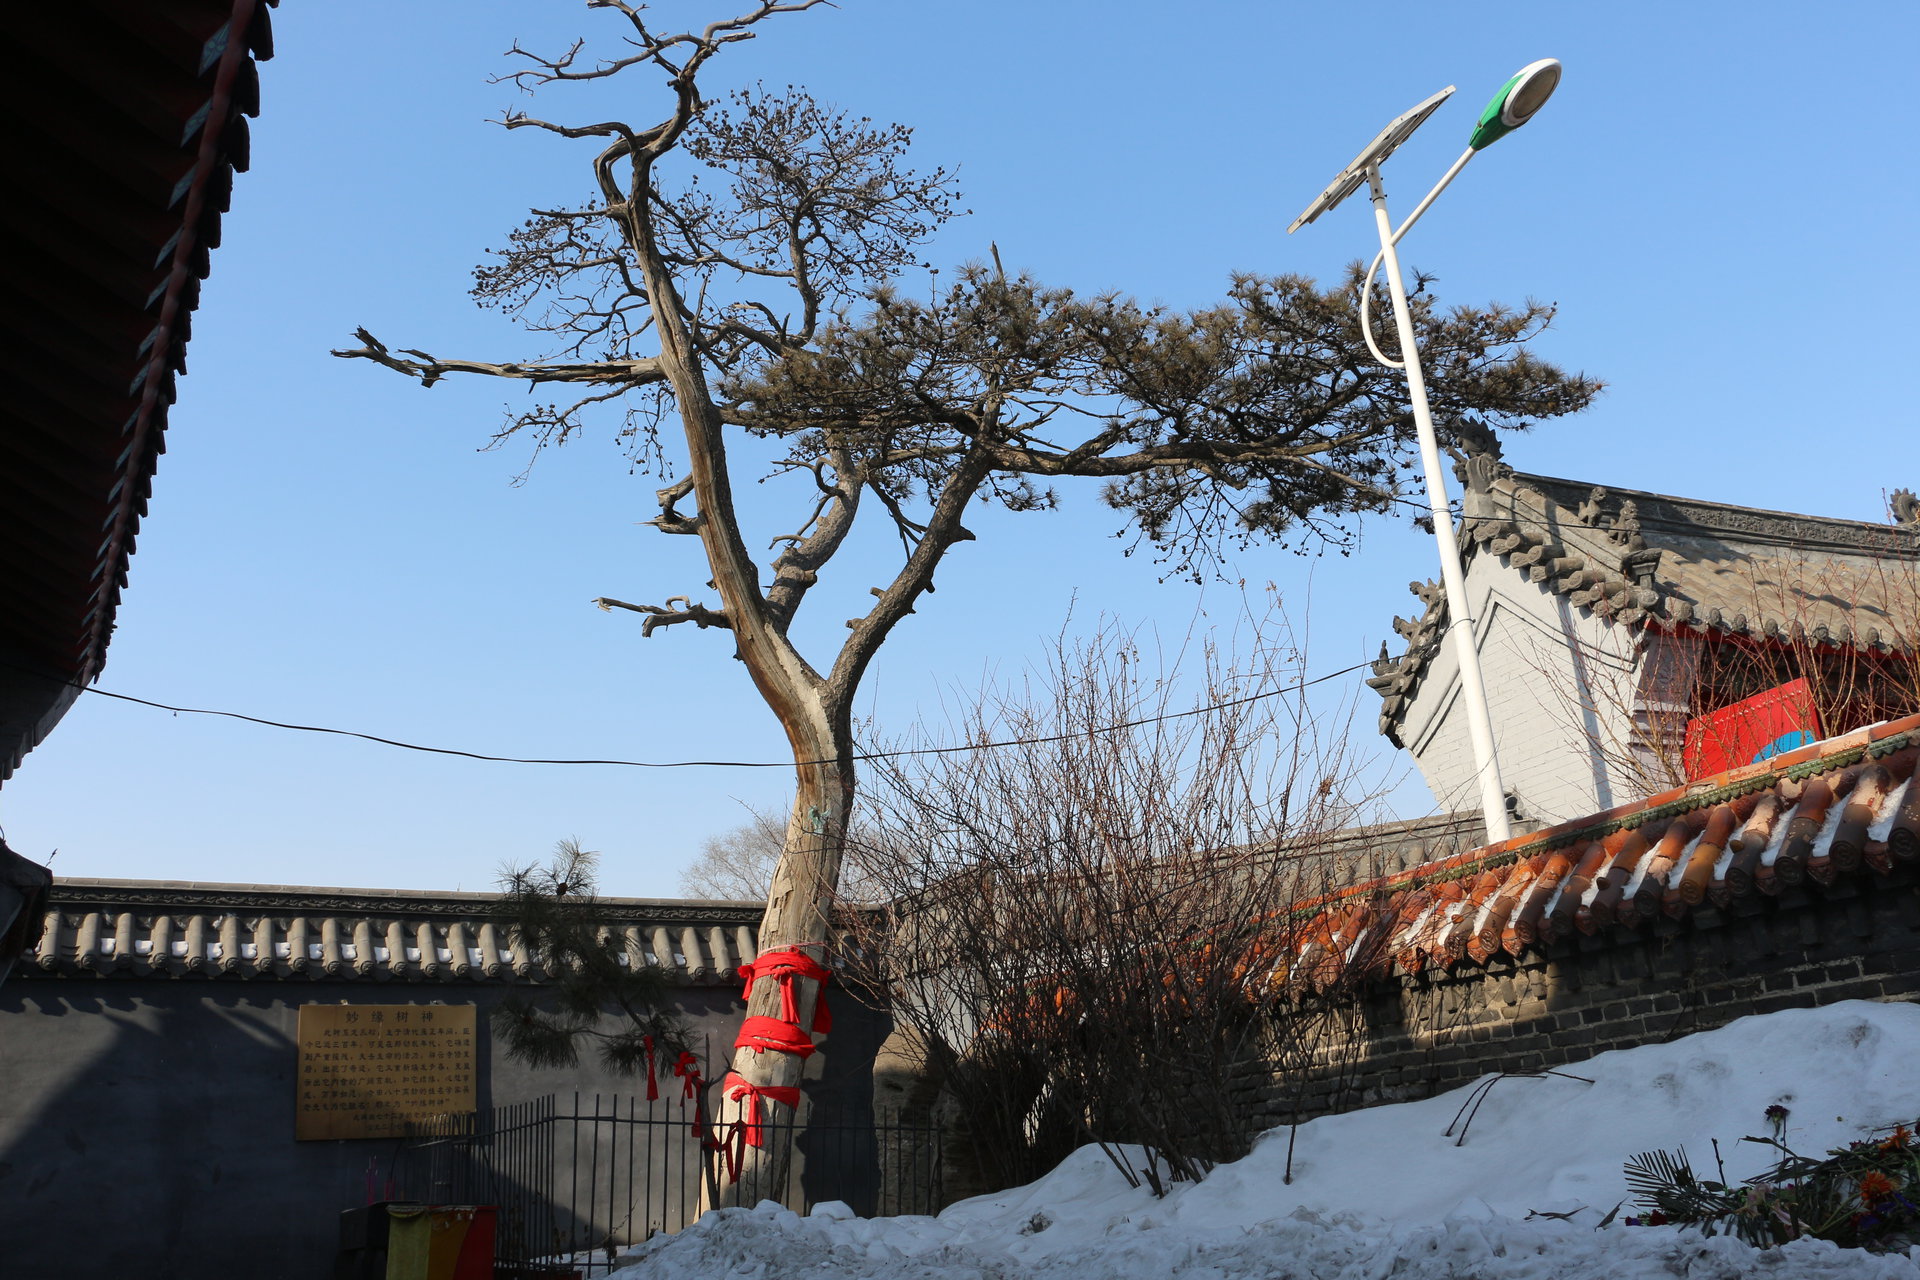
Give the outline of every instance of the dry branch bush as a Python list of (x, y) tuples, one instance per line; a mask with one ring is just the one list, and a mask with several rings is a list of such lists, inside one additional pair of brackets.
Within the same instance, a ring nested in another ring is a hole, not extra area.
[(704, 840), (699, 853), (680, 875), (681, 892), (691, 898), (733, 901), (764, 902), (771, 885), (774, 868), (784, 845), (785, 817), (756, 808), (749, 810), (749, 820), (732, 829)]
[[(1352, 825), (1359, 808), (1345, 732), (1326, 732), (1297, 695), (1233, 701), (1299, 683), (1302, 659), (1271, 621), (1239, 664), (1212, 641), (1195, 642), (1204, 685), (1189, 702), (1130, 635), (1110, 626), (1086, 642), (1061, 641), (1048, 671), (1020, 688), (988, 693), (957, 727), (969, 740), (1039, 740), (970, 753), (898, 758), (874, 767), (872, 844), (850, 854), (887, 893), (890, 909), (853, 918), (860, 930), (851, 968), (889, 998), (895, 1020), (909, 1024), (949, 1091), (991, 1180), (1010, 1185), (1041, 1174), (1077, 1144), (1098, 1141), (1123, 1170), (1159, 1190), (1246, 1153), (1254, 1136), (1254, 1111), (1237, 1082), (1324, 1058), (1330, 1031), (1349, 1016), (1337, 998), (1303, 1003), (1287, 994), (1285, 961), (1302, 943), (1288, 908), (1351, 873), (1322, 854), (1317, 838)], [(1197, 705), (1217, 708), (1167, 720)]]
[[(713, 91), (712, 60), (774, 19), (818, 7), (822, 0), (764, 1), (698, 30), (660, 32), (627, 0), (591, 0), (612, 15), (617, 37), (597, 62), (583, 43), (547, 55), (515, 47), (509, 81), (529, 92), (650, 74), (662, 89), (651, 125), (604, 119), (575, 125), (513, 111), (502, 125), (593, 144), (587, 200), (539, 207), (476, 277), (475, 299), (506, 311), (553, 345), (551, 358), (516, 361), (456, 359), (387, 344), (363, 328), (341, 357), (366, 360), (431, 386), (455, 374), (518, 380), (540, 394), (496, 436), (554, 445), (606, 420), (643, 465), (662, 469), (653, 529), (700, 540), (716, 605), (693, 587), (646, 604), (602, 596), (600, 607), (640, 614), (642, 636), (684, 624), (724, 634), (790, 743), (796, 791), (759, 938), (761, 951), (798, 946), (824, 956), (855, 792), (852, 711), (863, 675), (894, 628), (915, 610), (949, 551), (975, 537), (962, 520), (977, 500), (1024, 512), (1052, 507), (1057, 482), (1098, 481), (1107, 501), (1182, 570), (1209, 564), (1223, 542), (1267, 536), (1298, 547), (1349, 546), (1357, 512), (1390, 510), (1415, 457), (1404, 379), (1369, 357), (1359, 329), (1358, 274), (1324, 289), (1301, 277), (1239, 277), (1221, 304), (1178, 314), (1115, 293), (1089, 297), (974, 264), (910, 299), (899, 285), (931, 233), (960, 211), (952, 171), (907, 164), (910, 131), (823, 105), (799, 88)], [(1525, 346), (1552, 318), (1548, 305), (1441, 308), (1423, 285), (1411, 306), (1442, 436), (1514, 430), (1585, 407), (1600, 386), (1533, 357)], [(789, 629), (863, 512), (899, 537), (899, 568), (860, 605), (839, 647), (805, 654)], [(753, 504), (792, 500), (760, 565), (744, 531), (742, 457), (772, 458)], [(802, 1067), (789, 1055), (740, 1050), (733, 1067), (753, 1087), (797, 1087)], [(785, 1185), (784, 1154), (751, 1153), (736, 1195), (749, 1204)], [(777, 983), (757, 982), (748, 1012), (778, 1014)], [(818, 988), (802, 979), (799, 1017), (809, 1020)]]

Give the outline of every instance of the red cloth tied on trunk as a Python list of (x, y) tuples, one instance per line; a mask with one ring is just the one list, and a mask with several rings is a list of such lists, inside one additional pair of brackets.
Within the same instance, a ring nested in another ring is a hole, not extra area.
[(681, 1052), (673, 1068), (673, 1074), (683, 1080), (682, 1104), (691, 1099), (699, 1099), (702, 1082), (698, 1060), (692, 1052)]
[(794, 1054), (803, 1059), (816, 1052), (816, 1047), (809, 1035), (789, 1022), (773, 1017), (749, 1016), (744, 1021), (740, 1032), (734, 1044), (734, 1048), (752, 1048), (755, 1052), (774, 1051)]
[[(750, 998), (754, 982), (760, 978), (771, 978), (778, 981), (781, 993), (781, 1019), (797, 1028), (799, 1020), (794, 979), (798, 977), (810, 979), (824, 985), (831, 977), (830, 971), (801, 952), (793, 949), (779, 949), (763, 953), (756, 960), (740, 966), (738, 971), (744, 983), (743, 995)], [(831, 1017), (824, 990), (817, 995), (813, 1031), (824, 1034), (831, 1030)]]
[(730, 1070), (723, 1081), (723, 1094), (728, 1100), (742, 1103), (743, 1116), (742, 1123), (746, 1145), (757, 1148), (764, 1147), (759, 1105), (762, 1098), (785, 1105), (791, 1110), (797, 1110), (799, 1091), (798, 1086), (756, 1086)]
[(652, 1035), (646, 1035), (644, 1039), (646, 1066), (646, 1096), (650, 1102), (658, 1099), (656, 1076), (655, 1043)]

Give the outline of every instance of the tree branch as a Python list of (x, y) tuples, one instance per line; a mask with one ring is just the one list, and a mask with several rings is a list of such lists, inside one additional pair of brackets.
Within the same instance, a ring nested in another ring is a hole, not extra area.
[(685, 477), (661, 489), (656, 492), (662, 515), (652, 520), (643, 522), (665, 533), (688, 535), (698, 534), (704, 518), (700, 513), (690, 517), (677, 512), (677, 503), (693, 492), (695, 485), (690, 477)]
[(665, 373), (653, 358), (577, 363), (533, 363), (444, 360), (413, 348), (395, 353), (363, 327), (355, 329), (355, 336), (365, 344), (362, 348), (332, 350), (334, 357), (366, 359), (421, 381), (428, 388), (449, 374), (462, 373), (528, 381), (535, 384), (563, 382), (580, 383), (624, 383), (636, 386), (664, 381)]
[(701, 605), (692, 603), (686, 596), (668, 598), (664, 607), (630, 603), (612, 598), (598, 597), (592, 602), (605, 612), (618, 608), (643, 614), (642, 633), (643, 638), (649, 637), (658, 628), (691, 621), (701, 629), (712, 627), (731, 630), (734, 624), (724, 611), (711, 610)]
[(814, 478), (822, 493), (822, 504), (809, 522), (812, 532), (803, 538), (795, 537), (772, 565), (774, 579), (765, 596), (773, 624), (784, 633), (792, 621), (810, 588), (817, 582), (818, 572), (839, 550), (853, 526), (865, 477), (845, 450), (835, 448), (824, 461), (835, 470), (832, 484), (826, 482), (817, 463), (812, 469)]

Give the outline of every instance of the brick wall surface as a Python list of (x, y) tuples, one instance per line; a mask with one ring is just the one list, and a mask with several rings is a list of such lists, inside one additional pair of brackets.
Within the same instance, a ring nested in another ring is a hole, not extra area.
[(1683, 924), (1664, 918), (1643, 929), (1616, 928), (1507, 957), (1377, 981), (1341, 1010), (1344, 1030), (1328, 1034), (1316, 1048), (1314, 1067), (1281, 1079), (1249, 1066), (1235, 1084), (1264, 1127), (1337, 1111), (1433, 1095), (1493, 1072), (1565, 1067), (1607, 1050), (1663, 1041), (1754, 1014), (1852, 999), (1920, 1001), (1920, 875), (1908, 869), (1888, 879), (1784, 891), (1778, 898), (1747, 900), (1724, 912), (1700, 906)]

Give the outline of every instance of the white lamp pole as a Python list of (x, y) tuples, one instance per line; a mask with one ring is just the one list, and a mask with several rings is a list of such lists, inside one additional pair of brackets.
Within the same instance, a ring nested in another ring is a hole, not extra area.
[[(1468, 147), (1397, 231), (1391, 225), (1379, 165), (1454, 91), (1450, 86), (1389, 124), (1375, 140), (1289, 228), (1289, 234), (1347, 198), (1363, 181), (1369, 186), (1380, 249), (1362, 284), (1361, 325), (1369, 347), (1379, 362), (1406, 372), (1449, 613), (1448, 631), (1453, 637), (1460, 670), (1461, 700), (1467, 719), (1488, 843), (1510, 839), (1511, 830), (1479, 657), (1475, 625), (1418, 352), (1417, 340), (1395, 245), (1480, 149), (1529, 120), (1559, 83), (1560, 64), (1550, 58), (1530, 64), (1505, 84), (1480, 117)], [(1386, 356), (1373, 341), (1367, 307), (1374, 268), (1384, 265), (1402, 358), (1399, 362)]]
[(1377, 165), (1368, 167), (1368, 178), (1388, 284), (1424, 471), (1434, 534), (1438, 547), (1449, 615), (1448, 631), (1454, 641), (1460, 673), (1461, 703), (1466, 715), (1488, 844), (1508, 840), (1511, 831), (1477, 646), (1477, 636), (1439, 451), (1416, 344), (1414, 328)]

